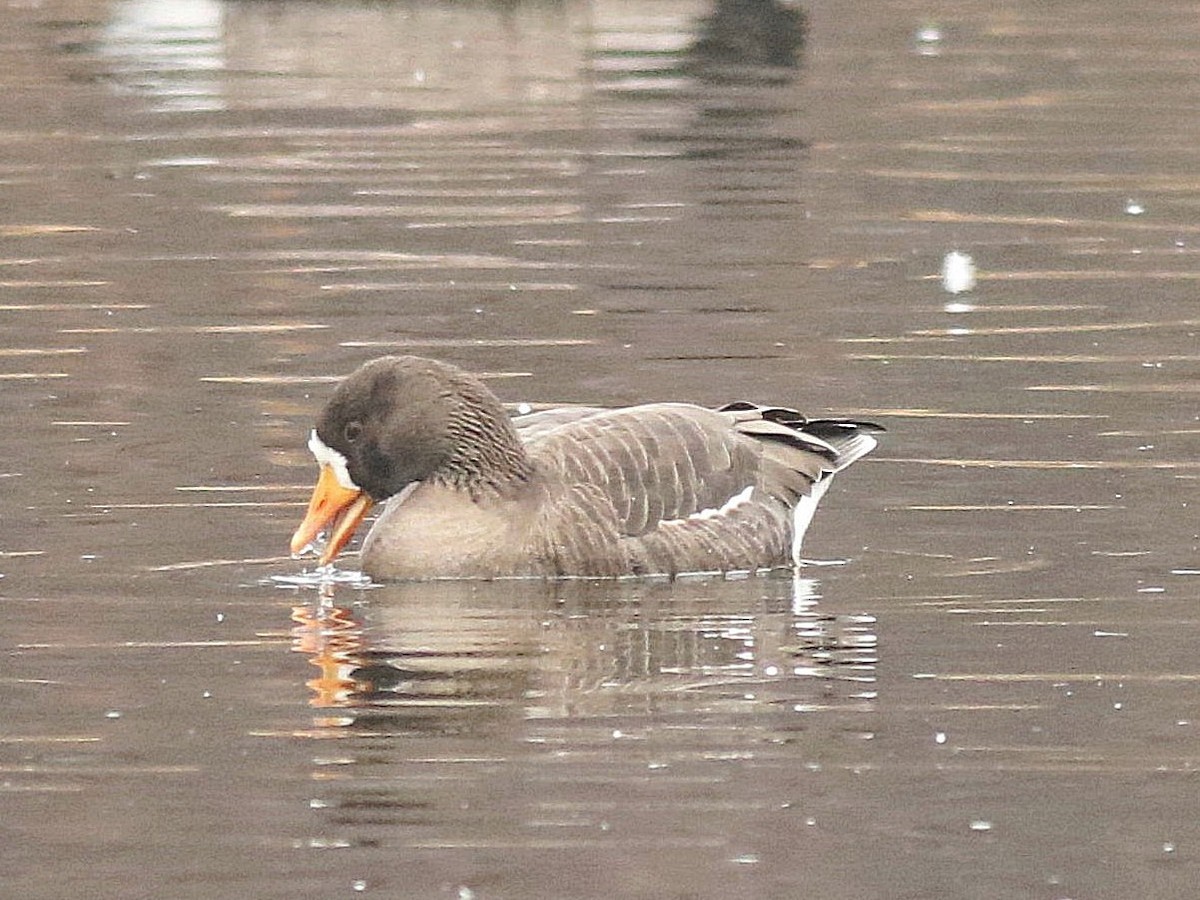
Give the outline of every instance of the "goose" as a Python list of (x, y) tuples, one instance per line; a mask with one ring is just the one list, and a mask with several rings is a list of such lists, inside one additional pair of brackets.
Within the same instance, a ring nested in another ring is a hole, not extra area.
[(881, 425), (841, 419), (808, 419), (792, 409), (737, 402), (715, 409), (685, 403), (660, 402), (624, 408), (562, 407), (512, 417), (482, 380), (454, 365), (415, 356), (390, 356), (368, 361), (338, 385), (311, 432), (308, 445), (320, 468), (306, 515), (290, 541), (294, 557), (310, 550), (321, 532), (329, 532), (318, 563), (332, 564), (375, 503), (384, 506), (362, 544), (361, 570), (373, 580), (575, 576), (608, 577), (755, 570), (800, 564), (800, 546), (818, 503), (836, 473), (873, 450)]

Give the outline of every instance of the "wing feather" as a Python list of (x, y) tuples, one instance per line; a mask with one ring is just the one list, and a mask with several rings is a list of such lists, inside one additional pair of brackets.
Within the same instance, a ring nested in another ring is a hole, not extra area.
[[(552, 550), (564, 570), (605, 570), (606, 560), (580, 567), (579, 557), (619, 557), (625, 572), (675, 572), (782, 565), (798, 555), (798, 539), (830, 477), (874, 447), (878, 425), (840, 420), (807, 420), (793, 409), (738, 403), (714, 411), (691, 405), (663, 403), (617, 410), (573, 409), (557, 417), (550, 411), (514, 418), (537, 466), (565, 485), (565, 493), (554, 501), (552, 515), (579, 520), (579, 529), (593, 534)], [(805, 521), (799, 522), (794, 511), (800, 505)]]

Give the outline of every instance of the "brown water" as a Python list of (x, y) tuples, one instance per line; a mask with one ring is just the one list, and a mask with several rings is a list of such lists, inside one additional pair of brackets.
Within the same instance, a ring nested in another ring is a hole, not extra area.
[[(693, 0), (495, 3), (44, 2), (0, 10), (0, 398), (3, 404), (0, 684), (0, 893), (7, 897), (896, 898), (1195, 898), (1200, 877), (1198, 682), (1200, 360), (1196, 254), (1200, 243), (1200, 18), (1191, 3), (806, 3), (807, 22)], [(365, 587), (348, 576), (322, 600), (303, 564), (282, 556), (314, 475), (304, 438), (331, 382), (365, 359), (394, 349), (433, 355), (491, 374), (506, 401), (620, 403), (656, 397), (716, 402), (738, 397), (873, 417), (890, 428), (882, 450), (838, 481), (808, 538), (806, 579)], [(951, 295), (938, 274), (949, 251), (974, 257), (975, 290)]]

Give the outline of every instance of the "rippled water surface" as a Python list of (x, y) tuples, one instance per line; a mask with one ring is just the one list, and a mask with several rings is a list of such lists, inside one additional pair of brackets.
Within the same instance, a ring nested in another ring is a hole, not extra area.
[[(1193, 3), (810, 3), (782, 8), (749, 0), (409, 3), (9, 0), (0, 11), (0, 401), (8, 427), (1, 434), (0, 894), (16, 897), (886, 898), (1194, 898), (1200, 881), (1198, 816), (1200, 361), (1197, 249), (1200, 245), (1200, 10)], [(506, 402), (623, 404), (651, 398), (719, 403), (737, 397), (873, 418), (890, 429), (880, 451), (838, 479), (807, 541), (803, 578), (370, 586), (347, 571), (327, 587), (283, 554), (315, 474), (304, 437), (331, 384), (361, 361), (388, 351), (433, 355), (484, 373)]]

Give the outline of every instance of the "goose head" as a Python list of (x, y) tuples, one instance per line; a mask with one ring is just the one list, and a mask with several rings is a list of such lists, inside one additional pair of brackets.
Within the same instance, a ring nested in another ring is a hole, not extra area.
[(451, 365), (416, 356), (384, 357), (363, 365), (338, 386), (311, 433), (308, 444), (321, 470), (304, 519), (290, 540), (293, 554), (301, 553), (324, 530), (330, 533), (319, 560), (322, 565), (329, 564), (344, 547), (374, 504), (406, 493), (426, 482), (476, 495), (489, 491), (500, 491), (528, 479), (531, 467), (521, 443), (498, 399), (479, 379)]

